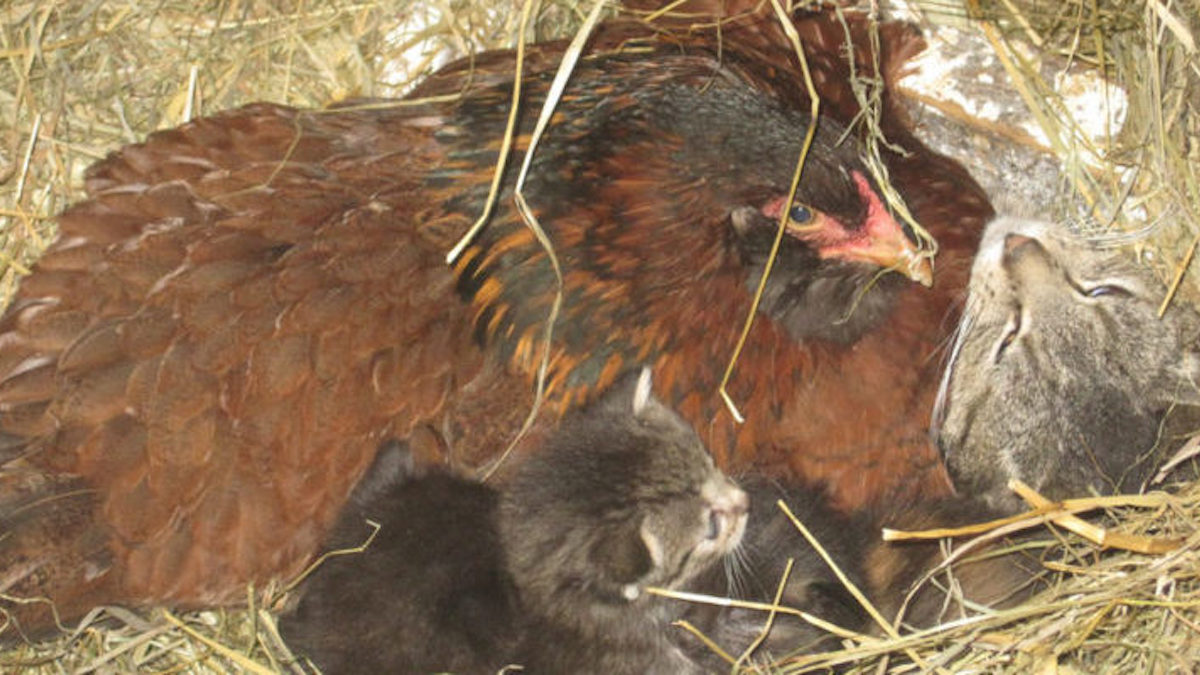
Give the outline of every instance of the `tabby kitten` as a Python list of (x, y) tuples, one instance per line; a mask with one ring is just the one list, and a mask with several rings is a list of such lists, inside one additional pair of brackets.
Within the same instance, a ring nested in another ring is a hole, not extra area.
[[(782, 606), (798, 609), (841, 627), (861, 633), (867, 626), (867, 615), (822, 557), (808, 542), (776, 503), (782, 499), (800, 522), (804, 524), (851, 581), (865, 590), (862, 566), (863, 552), (878, 531), (861, 519), (847, 517), (828, 508), (828, 497), (820, 490), (801, 483), (778, 482), (758, 475), (740, 477), (738, 482), (750, 496), (750, 515), (741, 545), (726, 560), (725, 565), (712, 568), (690, 585), (689, 590), (709, 595), (761, 603), (771, 603), (786, 572), (789, 558), (794, 562), (779, 600)], [(758, 610), (697, 604), (687, 607), (683, 617), (734, 658), (746, 654), (743, 663), (772, 664), (794, 654), (806, 654), (839, 648), (836, 636), (791, 614), (776, 614), (768, 633), (750, 654), (746, 653), (766, 627), (768, 613)], [(709, 671), (729, 670), (728, 664), (690, 635), (679, 638), (693, 659), (704, 664)]]
[(628, 384), (584, 414), (569, 421), (522, 467), (502, 497), (499, 525), (509, 570), (519, 590), (521, 602), (532, 614), (520, 651), (529, 673), (677, 673), (701, 672), (670, 640), (668, 624), (682, 605), (647, 594), (646, 586), (679, 588), (737, 546), (746, 526), (748, 496), (714, 466), (710, 456), (690, 425), (651, 396), (647, 370), (634, 384), (631, 410)]
[(363, 484), (367, 497), (342, 519), (329, 547), (360, 543), (365, 536), (364, 516), (381, 522), (381, 529), (365, 553), (328, 559), (312, 576), (294, 614), (280, 621), (286, 640), (328, 673), (429, 672), (493, 673), (507, 665), (521, 665), (529, 673), (687, 673), (700, 671), (669, 639), (667, 622), (680, 605), (648, 594), (645, 586), (680, 587), (738, 544), (746, 524), (747, 496), (717, 469), (691, 427), (650, 395), (649, 372), (638, 377), (625, 379), (592, 405), (567, 417), (501, 490), (441, 474), (414, 477), (411, 468), (384, 455), (376, 464), (397, 467), (398, 479), (389, 485), (375, 477)]
[(934, 436), (959, 491), (1006, 510), (1020, 507), (1005, 484), (1016, 477), (1052, 498), (1137, 489), (1161, 460), (1160, 429), (1167, 412), (1177, 404), (1199, 405), (1200, 354), (1196, 351), (1200, 318), (1180, 301), (1172, 304), (1161, 319), (1157, 314), (1165, 292), (1149, 271), (1101, 239), (1078, 236), (1063, 225), (1003, 217), (989, 225), (973, 267), (967, 307), (954, 344), (934, 415)]

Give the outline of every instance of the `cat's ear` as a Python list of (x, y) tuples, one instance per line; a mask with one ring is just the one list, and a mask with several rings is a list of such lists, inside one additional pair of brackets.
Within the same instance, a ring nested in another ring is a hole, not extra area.
[(656, 563), (656, 557), (661, 558), (661, 544), (648, 531), (643, 523), (639, 528), (631, 525), (618, 528), (599, 538), (593, 547), (593, 559), (606, 579), (620, 587), (620, 595), (630, 602), (640, 596), (641, 590), (638, 582), (650, 573)]

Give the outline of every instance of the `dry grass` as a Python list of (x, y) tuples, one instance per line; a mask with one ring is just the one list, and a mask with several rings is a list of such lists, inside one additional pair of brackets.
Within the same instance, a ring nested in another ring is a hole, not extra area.
[[(968, 618), (949, 617), (941, 627), (922, 631), (902, 631), (901, 637), (880, 640), (868, 637), (847, 641), (844, 651), (806, 657), (779, 664), (778, 673), (810, 672), (832, 664), (850, 664), (849, 673), (931, 671), (944, 672), (1029, 673), (1098, 673), (1103, 672), (1192, 673), (1200, 666), (1200, 531), (1200, 486), (1192, 485), (1174, 494), (1154, 493), (1118, 506), (1111, 499), (1077, 500), (1074, 508), (1111, 504), (1088, 522), (1102, 524), (1108, 536), (1127, 537), (1133, 544), (1161, 544), (1169, 552), (1150, 555), (1097, 546), (1093, 538), (1085, 539), (1051, 523), (1042, 535), (1021, 543), (1021, 548), (1044, 556), (1049, 589), (1017, 607), (995, 611), (981, 608), (981, 613)], [(955, 592), (953, 566), (928, 580)], [(947, 554), (962, 552), (971, 555), (969, 536), (946, 550)], [(1037, 517), (1025, 521), (1039, 528)]]
[[(315, 108), (351, 95), (390, 96), (452, 56), (483, 48), (510, 46), (517, 32), (515, 3), (505, 0), (423, 0), (419, 2), (234, 0), (196, 4), (167, 0), (158, 3), (13, 0), (0, 8), (0, 297), (5, 298), (54, 235), (52, 217), (80, 194), (82, 170), (111, 150), (202, 114), (262, 99)], [(1129, 230), (1158, 225), (1143, 247), (1168, 282), (1178, 277), (1189, 295), (1200, 288), (1195, 275), (1182, 275), (1200, 229), (1200, 0), (988, 0), (970, 8), (994, 49), (1008, 61), (1013, 81), (1048, 138), (1047, 149), (1061, 160), (1077, 205), (1101, 221)], [(1182, 549), (1158, 556), (1100, 550), (1072, 534), (1047, 533), (1047, 543), (1065, 550), (1056, 588), (1028, 605), (892, 640), (855, 639), (852, 649), (783, 666), (788, 673), (852, 659), (854, 673), (932, 669), (947, 672), (1194, 672), (1200, 660), (1200, 588), (1196, 582), (1200, 488), (1190, 487), (1155, 509), (1110, 509), (1100, 522), (1130, 534), (1185, 538)], [(258, 609), (172, 615), (105, 610), (106, 628), (87, 621), (74, 638), (0, 653), (0, 670), (30, 672), (212, 672), (289, 670), (290, 656), (277, 638), (270, 612)], [(1102, 145), (1084, 140), (1048, 81), (1063, 64), (1101, 70), (1129, 95), (1129, 122)], [(556, 0), (542, 2), (535, 38), (568, 34), (591, 4)], [(935, 25), (961, 19), (968, 11), (949, 0), (924, 0), (921, 4)]]
[[(1056, 217), (1075, 217), (1082, 211), (1097, 224), (1134, 233), (1152, 227), (1145, 249), (1153, 253), (1144, 257), (1161, 271), (1164, 281), (1174, 282), (1200, 234), (1200, 83), (1200, 1), (1191, 0), (1170, 3), (1159, 0), (966, 0), (963, 4), (941, 0), (916, 0), (931, 21), (953, 23), (971, 16), (971, 25), (986, 37), (1045, 139), (1039, 146), (1060, 161), (1067, 188)], [(1125, 124), (1107, 127), (1098, 137), (1082, 132), (1084, 117), (1106, 117), (1098, 110), (1071, 110), (1057, 85), (1079, 71), (1101, 72), (1112, 86), (1097, 107), (1121, 106), (1120, 96), (1126, 97)], [(1188, 278), (1189, 294), (1200, 287), (1193, 274)]]

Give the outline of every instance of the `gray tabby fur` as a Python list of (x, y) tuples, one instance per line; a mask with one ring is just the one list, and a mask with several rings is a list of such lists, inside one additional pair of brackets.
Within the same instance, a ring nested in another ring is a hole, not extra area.
[(934, 414), (933, 433), (960, 493), (980, 497), (995, 507), (1013, 510), (1019, 504), (1006, 486), (1009, 479), (1019, 479), (1052, 498), (1137, 490), (1162, 460), (1171, 443), (1162, 442), (1163, 419), (1176, 405), (1198, 405), (1200, 317), (1182, 302), (1173, 302), (1161, 319), (1156, 315), (1166, 292), (1150, 270), (1107, 240), (1076, 235), (1064, 225), (1000, 216), (988, 227), (973, 267), (966, 309), (951, 351)]

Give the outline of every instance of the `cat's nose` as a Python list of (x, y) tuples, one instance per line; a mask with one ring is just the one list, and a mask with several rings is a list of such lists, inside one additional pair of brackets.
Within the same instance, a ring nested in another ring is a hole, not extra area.
[(931, 434), (931, 439), (935, 447), (936, 448), (943, 463), (947, 461), (949, 454), (949, 445), (940, 429)]

